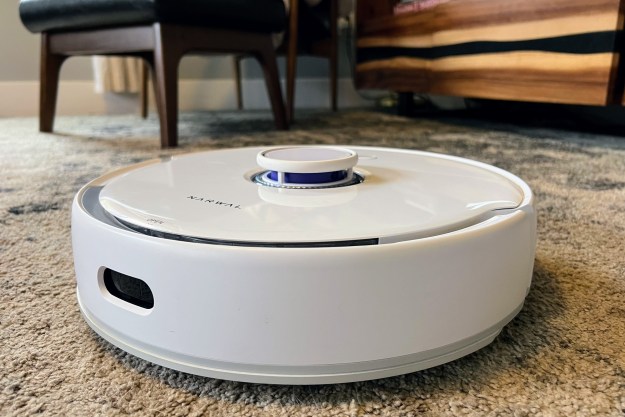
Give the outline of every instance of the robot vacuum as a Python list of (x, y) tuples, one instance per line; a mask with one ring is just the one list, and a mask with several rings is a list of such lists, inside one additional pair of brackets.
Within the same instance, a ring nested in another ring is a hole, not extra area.
[(88, 324), (105, 339), (124, 350), (148, 361), (192, 374), (245, 382), (287, 384), (325, 384), (374, 379), (408, 373), (449, 362), (487, 346), (521, 309), (531, 283), (536, 240), (536, 220), (532, 192), (525, 182), (508, 172), (486, 164), (457, 157), (417, 151), (369, 147), (292, 146), (209, 151), (145, 162), (104, 175), (81, 188), (73, 202), (72, 235), (79, 306)]

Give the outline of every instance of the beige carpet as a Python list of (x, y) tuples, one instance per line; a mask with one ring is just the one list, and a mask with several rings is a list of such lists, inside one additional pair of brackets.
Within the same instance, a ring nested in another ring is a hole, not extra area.
[(0, 415), (116, 415), (357, 416), (445, 416), (449, 415), (496, 416), (625, 416), (625, 138), (455, 120), (438, 121), (412, 120), (372, 112), (318, 113), (302, 114), (291, 132), (274, 132), (267, 113), (235, 113), (191, 113), (181, 115), (181, 147), (177, 152), (223, 147), (293, 143), (333, 143), (412, 148), (465, 156), (500, 166), (526, 179), (536, 194), (539, 222), (538, 249), (533, 285), (524, 309), (491, 345), (470, 356), (439, 367), (399, 377), (360, 383), (319, 386), (268, 386), (222, 381), (175, 372), (131, 356), (98, 338), (82, 320), (76, 302), (70, 236), (70, 208), (73, 195), (86, 182), (111, 169), (171, 152), (158, 149), (158, 126), (154, 117), (144, 121), (133, 116), (59, 118), (56, 135), (36, 133), (36, 119), (0, 119)]

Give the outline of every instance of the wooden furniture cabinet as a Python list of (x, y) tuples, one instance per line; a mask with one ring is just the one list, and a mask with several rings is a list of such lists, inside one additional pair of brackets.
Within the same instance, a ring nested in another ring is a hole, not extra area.
[(623, 104), (623, 65), (621, 54), (625, 0), (423, 0), (419, 0), (424, 10), (396, 14), (393, 9), (398, 0), (358, 0), (357, 5), (357, 38), (356, 87), (362, 89), (385, 89), (401, 92), (415, 92), (479, 98), (596, 105)]

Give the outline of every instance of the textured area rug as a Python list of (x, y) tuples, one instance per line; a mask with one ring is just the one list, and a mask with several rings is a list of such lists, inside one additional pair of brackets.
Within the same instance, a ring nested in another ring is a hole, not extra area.
[[(289, 132), (274, 132), (269, 113), (239, 113), (189, 113), (180, 115), (180, 149), (163, 151), (158, 146), (158, 123), (154, 117), (142, 121), (134, 116), (58, 118), (55, 135), (36, 133), (36, 119), (0, 119), (0, 415), (42, 414), (89, 416), (94, 415), (373, 416), (446, 416), (450, 415), (495, 416), (625, 416), (625, 138), (462, 120), (427, 120), (409, 119), (373, 112), (305, 113)], [(368, 145), (426, 150), (477, 159), (504, 168), (527, 180), (536, 195), (538, 215), (538, 243), (532, 287), (523, 310), (489, 346), (460, 360), (416, 373), (374, 381), (324, 386), (278, 386), (238, 383), (199, 377), (167, 369), (126, 354), (98, 337), (81, 318), (76, 300), (70, 236), (70, 209), (73, 196), (83, 184), (109, 170), (146, 159), (169, 154), (228, 147), (271, 145), (286, 143)]]

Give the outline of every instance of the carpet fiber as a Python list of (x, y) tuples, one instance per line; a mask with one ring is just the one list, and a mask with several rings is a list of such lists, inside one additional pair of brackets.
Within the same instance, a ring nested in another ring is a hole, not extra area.
[[(58, 118), (55, 135), (36, 133), (36, 119), (0, 119), (0, 415), (52, 414), (85, 416), (105, 415), (366, 416), (372, 415), (425, 416), (467, 415), (538, 416), (624, 416), (625, 410), (625, 138), (455, 119), (421, 120), (364, 112), (305, 113), (290, 132), (274, 132), (269, 113), (182, 113), (180, 123), (181, 147), (171, 152), (158, 149), (158, 123), (153, 116), (145, 121), (132, 116)], [(83, 184), (109, 170), (160, 155), (218, 148), (289, 143), (368, 145), (426, 150), (478, 159), (513, 172), (528, 182), (536, 195), (538, 215), (538, 243), (533, 284), (522, 311), (490, 346), (455, 362), (408, 375), (367, 382), (319, 386), (270, 386), (222, 381), (173, 371), (133, 357), (99, 338), (83, 321), (77, 308), (70, 235), (70, 209), (73, 196)]]

